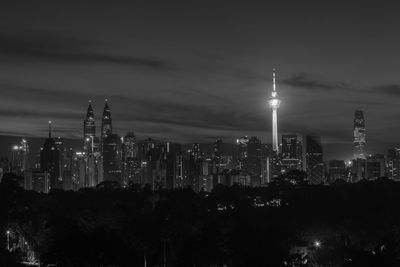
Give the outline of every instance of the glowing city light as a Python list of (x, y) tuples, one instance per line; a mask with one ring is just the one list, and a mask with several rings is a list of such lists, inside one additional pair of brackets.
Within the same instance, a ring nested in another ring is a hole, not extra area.
[(270, 107), (273, 108), (279, 108), (280, 102), (280, 100), (275, 98), (274, 98), (270, 100), (269, 103)]

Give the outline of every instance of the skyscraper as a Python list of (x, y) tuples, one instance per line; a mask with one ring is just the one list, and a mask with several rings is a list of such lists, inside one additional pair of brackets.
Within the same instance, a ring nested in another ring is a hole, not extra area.
[(168, 189), (174, 189), (176, 186), (181, 187), (182, 183), (182, 178), (183, 173), (182, 166), (182, 160), (181, 145), (176, 143), (166, 142), (165, 147), (165, 155), (164, 159), (165, 163), (165, 169), (166, 176), (165, 187)]
[(217, 139), (214, 143), (213, 147), (212, 158), (212, 162), (213, 168), (212, 172), (214, 175), (218, 175), (221, 170), (222, 160), (222, 144), (223, 144), (221, 139)]
[(102, 140), (108, 136), (110, 134), (112, 134), (112, 124), (111, 111), (108, 104), (108, 100), (106, 98), (105, 103), (105, 105), (103, 111), (102, 119), (101, 132), (101, 138)]
[(342, 160), (330, 160), (327, 165), (327, 172), (329, 180), (329, 183), (333, 183), (338, 180), (342, 180), (346, 181), (346, 169), (345, 162)]
[(122, 184), (128, 186), (129, 182), (137, 184), (141, 184), (141, 179), (140, 175), (141, 173), (140, 169), (141, 169), (140, 161), (138, 157), (138, 146), (136, 142), (136, 138), (133, 132), (128, 132), (126, 136), (124, 137), (122, 145)]
[(395, 147), (388, 150), (387, 159), (387, 167), (388, 177), (394, 180), (399, 181), (400, 179), (400, 148), (396, 147)]
[(12, 147), (11, 170), (15, 174), (19, 175), (23, 173), (29, 168), (29, 146), (27, 140), (23, 139), (22, 139), (19, 145), (15, 145)]
[(262, 145), (260, 140), (256, 137), (251, 137), (248, 142), (247, 146), (248, 150), (247, 155), (247, 166), (246, 171), (249, 176), (250, 174), (250, 182), (252, 186), (260, 186), (261, 184), (262, 172), (261, 173), (262, 157)]
[(279, 152), (278, 135), (277, 114), (277, 110), (280, 106), (280, 100), (277, 95), (275, 77), (275, 68), (273, 71), (273, 90), (269, 99), (269, 105), (272, 110), (272, 150), (277, 153)]
[(59, 162), (60, 158), (59, 157), (59, 152), (56, 145), (55, 141), (52, 137), (51, 132), (51, 127), (52, 123), (49, 120), (49, 135), (44, 144), (42, 149), (40, 153), (40, 165), (42, 172), (47, 172), (50, 176), (50, 188), (62, 189), (62, 178), (60, 181), (59, 172), (60, 174), (59, 167), (60, 167)]
[(115, 181), (121, 184), (121, 171), (122, 173), (121, 158), (122, 154), (121, 149), (121, 139), (119, 135), (115, 134), (109, 134), (103, 141), (103, 173), (104, 181)]
[(281, 155), (282, 159), (281, 160), (282, 168), (285, 170), (301, 169), (301, 143), (298, 139), (297, 135), (295, 134), (284, 134), (286, 135), (282, 135), (282, 142)]
[(247, 156), (248, 151), (247, 146), (248, 146), (249, 138), (246, 136), (244, 136), (237, 139), (238, 154), (237, 157), (237, 168), (245, 172), (247, 167)]
[(94, 114), (93, 109), (91, 103), (91, 101), (89, 101), (89, 105), (88, 105), (86, 117), (84, 121), (84, 150), (86, 154), (92, 153), (93, 144), (96, 133), (95, 122)]
[(365, 123), (364, 114), (362, 110), (355, 110), (354, 119), (354, 157), (355, 159), (360, 158), (365, 159), (366, 157), (365, 152), (366, 140), (366, 136)]
[[(201, 172), (202, 162), (202, 160), (200, 148), (200, 144), (195, 142), (192, 146), (192, 148), (188, 150), (186, 155), (184, 164), (185, 174), (184, 173), (186, 186), (191, 186), (194, 190), (198, 191), (200, 186), (199, 185), (199, 180)], [(214, 177), (215, 178), (214, 180), (218, 179)]]
[(306, 138), (306, 170), (308, 179), (311, 184), (318, 184), (324, 182), (324, 174), (323, 153), (321, 141), (321, 137), (319, 136), (307, 135)]

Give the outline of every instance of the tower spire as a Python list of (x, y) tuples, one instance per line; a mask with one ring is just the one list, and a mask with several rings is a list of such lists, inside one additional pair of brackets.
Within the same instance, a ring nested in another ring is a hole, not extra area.
[(105, 103), (103, 111), (102, 119), (101, 134), (102, 139), (106, 138), (108, 135), (112, 134), (112, 123), (111, 112), (110, 108), (108, 104), (108, 99), (105, 99)]
[(274, 67), (273, 72), (273, 91), (276, 92), (276, 85), (275, 74), (276, 70)]
[(94, 119), (94, 113), (93, 108), (91, 104), (92, 104), (92, 102), (90, 99), (88, 102), (88, 106), (86, 115), (86, 119)]
[(51, 136), (52, 132), (52, 121), (50, 120), (48, 121), (49, 129), (49, 138), (51, 138), (52, 134)]

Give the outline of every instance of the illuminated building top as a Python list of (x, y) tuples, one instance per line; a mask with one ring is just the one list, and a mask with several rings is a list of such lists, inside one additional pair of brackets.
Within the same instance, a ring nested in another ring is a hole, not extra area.
[(269, 99), (269, 104), (271, 108), (275, 109), (279, 108), (280, 104), (280, 100), (279, 99), (277, 96), (276, 86), (275, 69), (273, 71), (273, 90)]

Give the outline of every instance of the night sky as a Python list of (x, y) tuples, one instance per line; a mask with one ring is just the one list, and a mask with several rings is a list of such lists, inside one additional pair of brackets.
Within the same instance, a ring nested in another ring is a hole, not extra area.
[(0, 135), (46, 136), (47, 121), (52, 119), (56, 135), (80, 139), (88, 100), (92, 99), (98, 127), (105, 97), (109, 99), (115, 131), (121, 135), (133, 130), (140, 140), (149, 137), (186, 143), (195, 141), (212, 142), (216, 137), (230, 143), (242, 135), (257, 136), (269, 144), (271, 137), (271, 112), (266, 103), (272, 88), (271, 70), (277, 68), (278, 93), (282, 100), (278, 115), (280, 133), (322, 134), (326, 159), (337, 158), (347, 159), (352, 155), (353, 121), (354, 109), (361, 108), (365, 111), (367, 134), (367, 151), (371, 153), (386, 153), (387, 149), (399, 143), (400, 55), (400, 25), (399, 6), (378, 1), (369, 4), (364, 1), (273, 1), (242, 1), (161, 1), (64, 1), (0, 1)]

